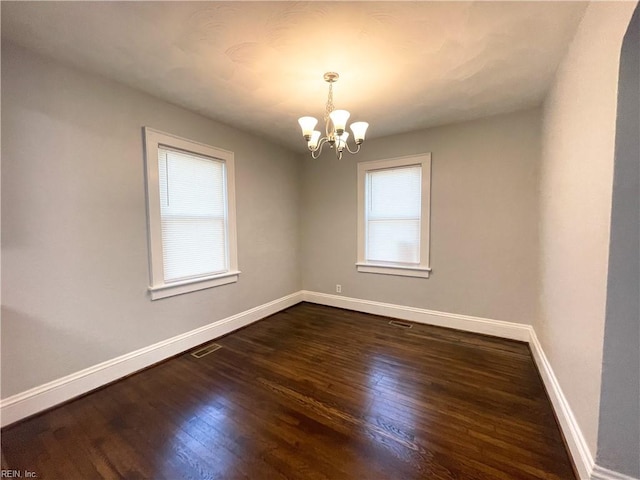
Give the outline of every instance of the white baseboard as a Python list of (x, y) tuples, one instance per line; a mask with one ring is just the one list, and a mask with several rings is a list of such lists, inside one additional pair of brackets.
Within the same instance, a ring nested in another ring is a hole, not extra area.
[(308, 291), (302, 291), (304, 301), (351, 310), (396, 318), (420, 323), (457, 329), (477, 333), (491, 335), (514, 340), (529, 342), (531, 326), (527, 325), (464, 315), (443, 312), (392, 304)]
[(573, 460), (581, 480), (589, 480), (594, 467), (594, 460), (592, 455), (575, 417), (545, 354), (533, 328), (532, 328), (529, 343), (534, 360), (537, 366), (559, 422)]
[(633, 477), (614, 471), (605, 468), (598, 465), (595, 465), (593, 472), (591, 476), (591, 480), (640, 480), (639, 478)]
[(203, 343), (227, 334), (301, 302), (303, 297), (301, 291), (245, 311), (191, 331), (107, 361), (9, 397), (0, 401), (0, 426), (5, 426), (103, 386), (111, 382), (190, 349)]

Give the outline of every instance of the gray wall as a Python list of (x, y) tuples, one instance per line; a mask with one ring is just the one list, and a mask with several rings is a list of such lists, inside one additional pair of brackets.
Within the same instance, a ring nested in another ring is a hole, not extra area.
[[(533, 323), (537, 309), (536, 279), (537, 275), (538, 174), (540, 110), (534, 109), (526, 111), (368, 141), (357, 156), (347, 155), (339, 162), (331, 150), (315, 161), (305, 154), (302, 182), (303, 217), (301, 231), (303, 282), (305, 290), (335, 294), (335, 284), (341, 284), (344, 296), (522, 323)], [(433, 270), (431, 278), (422, 279), (356, 272), (356, 178), (357, 162), (397, 157), (421, 152), (432, 152), (431, 266)]]
[[(299, 209), (299, 158), (290, 151), (121, 85), (59, 65), (4, 42), (2, 46), (2, 366), (2, 398), (171, 337), (300, 290), (298, 234)], [(240, 279), (238, 283), (151, 302), (146, 293), (148, 282), (147, 243), (141, 126), (145, 125), (235, 152)]]
[(596, 453), (600, 395), (609, 249), (619, 57), (623, 37), (635, 5), (629, 2), (594, 2), (589, 5), (566, 55), (558, 69), (554, 82), (544, 103), (540, 187), (540, 313), (534, 328), (593, 457)]
[(640, 226), (640, 8), (637, 7), (623, 43), (619, 77), (613, 193), (606, 314), (603, 359), (597, 461), (599, 465), (640, 479)]

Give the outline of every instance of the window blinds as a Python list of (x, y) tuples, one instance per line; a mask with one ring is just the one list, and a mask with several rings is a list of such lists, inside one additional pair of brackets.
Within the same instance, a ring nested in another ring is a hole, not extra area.
[(207, 276), (228, 271), (228, 246), (225, 162), (161, 147), (158, 150), (161, 222), (164, 272), (164, 282), (173, 282), (196, 277)]
[(366, 175), (366, 207), (365, 211), (366, 233), (365, 257), (367, 261), (409, 264), (420, 264), (421, 184), (421, 165), (412, 166), (368, 171)]

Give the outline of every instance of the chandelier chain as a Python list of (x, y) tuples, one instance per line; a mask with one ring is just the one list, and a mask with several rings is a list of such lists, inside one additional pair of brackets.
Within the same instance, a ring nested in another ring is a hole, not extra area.
[(333, 102), (333, 90), (332, 86), (333, 84), (331, 81), (329, 84), (329, 89), (326, 107), (325, 117), (324, 118), (326, 122), (329, 118), (330, 113), (335, 109)]

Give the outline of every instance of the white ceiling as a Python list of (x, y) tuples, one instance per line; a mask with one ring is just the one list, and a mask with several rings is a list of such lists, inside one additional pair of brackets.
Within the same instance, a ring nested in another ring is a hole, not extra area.
[(352, 111), (352, 120), (370, 121), (368, 138), (381, 136), (505, 112), (539, 104), (587, 6), (582, 2), (78, 2), (2, 2), (2, 37), (46, 55), (124, 83), (223, 122), (260, 135), (302, 152), (306, 148), (296, 120), (301, 115), (323, 116), (328, 88), (322, 77), (326, 71), (337, 71), (341, 77), (334, 87), (335, 106)]

